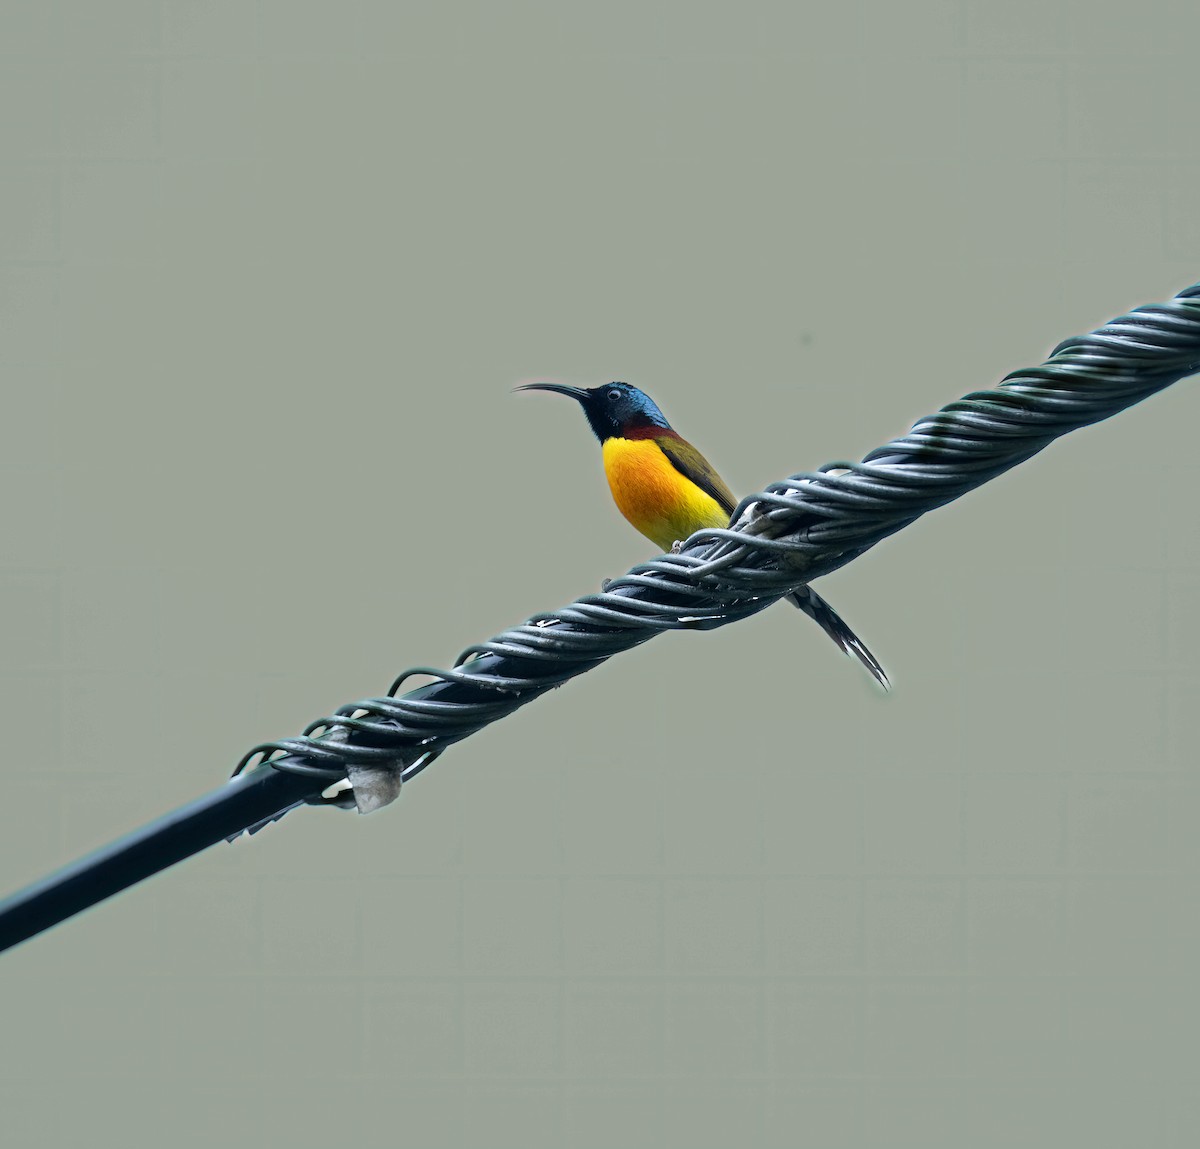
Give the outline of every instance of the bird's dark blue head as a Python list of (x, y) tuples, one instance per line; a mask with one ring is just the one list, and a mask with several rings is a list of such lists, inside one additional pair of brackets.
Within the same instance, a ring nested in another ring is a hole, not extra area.
[(526, 384), (516, 390), (542, 390), (570, 396), (580, 403), (594, 433), (601, 442), (614, 437), (639, 437), (655, 430), (669, 430), (670, 426), (660, 410), (650, 397), (633, 385), (621, 381), (592, 388), (580, 388), (548, 383)]

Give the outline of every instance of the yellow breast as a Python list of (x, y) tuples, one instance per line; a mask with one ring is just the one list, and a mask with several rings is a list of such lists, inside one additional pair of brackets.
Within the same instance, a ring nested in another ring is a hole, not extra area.
[(603, 442), (603, 462), (611, 493), (620, 512), (636, 529), (664, 550), (702, 528), (728, 526), (729, 517), (716, 501), (677, 470), (652, 439), (609, 438)]

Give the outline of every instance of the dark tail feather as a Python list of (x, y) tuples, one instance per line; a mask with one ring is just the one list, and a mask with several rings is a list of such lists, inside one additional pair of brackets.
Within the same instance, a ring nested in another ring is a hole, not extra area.
[(807, 586), (787, 597), (791, 602), (818, 623), (843, 652), (854, 656), (863, 664), (885, 691), (890, 690), (890, 682), (880, 663), (865, 645), (825, 600)]

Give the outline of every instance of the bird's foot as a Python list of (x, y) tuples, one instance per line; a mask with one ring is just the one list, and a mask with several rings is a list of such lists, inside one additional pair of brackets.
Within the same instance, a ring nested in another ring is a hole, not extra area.
[(670, 553), (674, 554), (678, 554), (682, 551), (683, 544), (683, 540), (676, 540), (671, 544)]

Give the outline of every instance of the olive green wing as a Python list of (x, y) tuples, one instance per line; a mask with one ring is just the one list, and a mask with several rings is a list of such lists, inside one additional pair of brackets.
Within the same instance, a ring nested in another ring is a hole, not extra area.
[(698, 450), (685, 440), (675, 435), (656, 437), (655, 442), (678, 471), (716, 501), (727, 515), (732, 515), (737, 500), (716, 471)]

